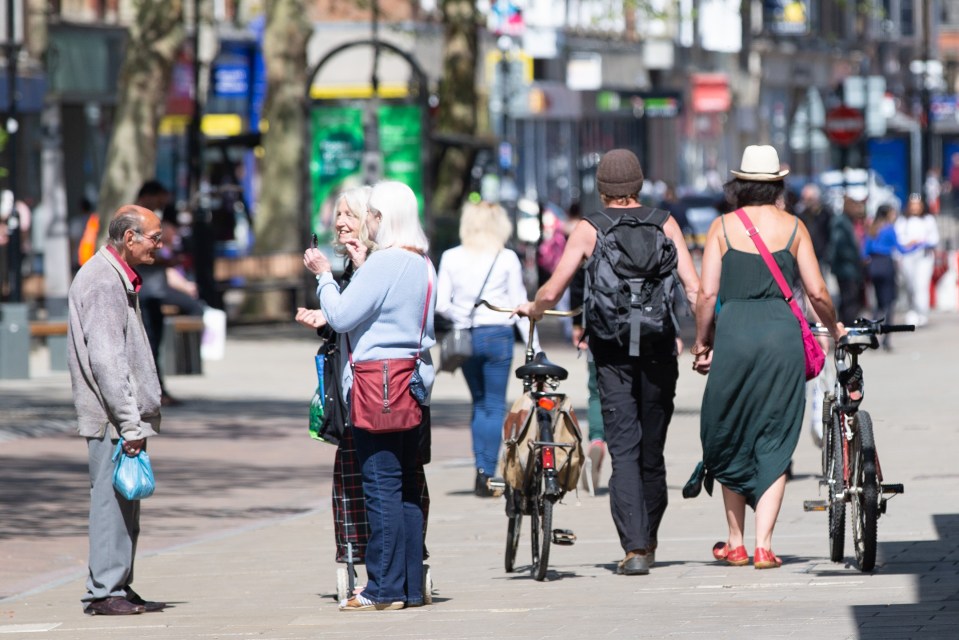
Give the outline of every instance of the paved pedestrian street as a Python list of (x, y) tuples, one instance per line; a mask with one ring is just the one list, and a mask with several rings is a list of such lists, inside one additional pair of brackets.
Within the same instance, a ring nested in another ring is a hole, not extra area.
[[(335, 598), (337, 571), (330, 504), (333, 447), (308, 439), (308, 404), (315, 382), (311, 333), (296, 326), (232, 329), (224, 360), (205, 363), (205, 375), (169, 377), (170, 392), (187, 403), (164, 411), (162, 435), (149, 443), (158, 489), (143, 505), (135, 587), (144, 598), (171, 603), (167, 611), (120, 618), (83, 616), (80, 603), (86, 577), (88, 484), (85, 443), (74, 436), (68, 375), (46, 370), (46, 353), (34, 353), (30, 381), (0, 381), (0, 637), (63, 640), (246, 638), (281, 640), (324, 638), (718, 638), (887, 639), (959, 637), (959, 493), (956, 364), (959, 353), (959, 317), (941, 313), (920, 333), (894, 335), (894, 351), (865, 353), (865, 409), (872, 414), (885, 482), (905, 484), (905, 494), (892, 498), (880, 522), (877, 570), (865, 575), (856, 569), (847, 522), (845, 563), (830, 563), (825, 512), (803, 512), (803, 500), (819, 498), (820, 454), (804, 426), (773, 543), (785, 563), (778, 571), (726, 566), (713, 561), (710, 548), (727, 533), (720, 495), (683, 500), (680, 490), (699, 458), (699, 406), (705, 379), (692, 372), (690, 355), (682, 356), (676, 410), (666, 449), (670, 502), (660, 534), (656, 565), (648, 576), (615, 576), (615, 565), (622, 557), (604, 489), (596, 496), (569, 494), (554, 512), (554, 527), (575, 530), (575, 546), (552, 546), (547, 581), (538, 583), (529, 576), (528, 520), (525, 524), (514, 574), (503, 572), (506, 524), (502, 500), (474, 497), (468, 394), (462, 375), (439, 374), (433, 397), (433, 462), (426, 468), (432, 501), (427, 534), (434, 599), (431, 606), (394, 612), (340, 613)], [(586, 361), (546, 326), (544, 344), (551, 359), (571, 370), (563, 386), (578, 408), (586, 405)], [(752, 521), (747, 517), (747, 547), (752, 554)], [(514, 379), (511, 400), (521, 390)]]

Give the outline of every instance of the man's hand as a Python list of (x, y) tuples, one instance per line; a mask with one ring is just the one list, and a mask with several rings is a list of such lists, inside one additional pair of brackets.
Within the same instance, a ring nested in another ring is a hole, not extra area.
[(542, 319), (544, 312), (538, 309), (535, 302), (525, 302), (515, 308), (512, 315), (517, 315), (523, 317), (527, 317), (534, 321), (538, 321)]
[(145, 439), (141, 439), (124, 441), (122, 447), (125, 454), (132, 457), (138, 455), (143, 448), (145, 443)]
[(573, 325), (572, 330), (572, 343), (577, 349), (584, 350), (588, 350), (588, 344), (584, 338), (585, 330), (582, 326)]

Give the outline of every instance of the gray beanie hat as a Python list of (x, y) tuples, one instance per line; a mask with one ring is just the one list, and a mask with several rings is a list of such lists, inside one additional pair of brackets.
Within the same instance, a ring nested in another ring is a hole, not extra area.
[(600, 193), (608, 196), (619, 197), (635, 195), (640, 192), (644, 179), (643, 172), (638, 158), (632, 151), (625, 149), (613, 149), (603, 155), (599, 163), (596, 174), (597, 186)]

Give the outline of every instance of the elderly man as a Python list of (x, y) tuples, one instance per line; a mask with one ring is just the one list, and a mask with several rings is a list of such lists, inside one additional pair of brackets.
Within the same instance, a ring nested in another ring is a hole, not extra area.
[(144, 601), (131, 587), (139, 527), (140, 501), (128, 501), (113, 489), (112, 478), (114, 467), (111, 459), (117, 440), (122, 439), (124, 453), (133, 456), (146, 447), (146, 438), (157, 434), (160, 422), (160, 388), (151, 349), (141, 320), (138, 295), (141, 279), (134, 268), (152, 262), (161, 239), (160, 220), (152, 211), (135, 205), (124, 205), (117, 210), (109, 225), (108, 242), (78, 272), (69, 291), (68, 355), (74, 401), (78, 416), (78, 433), (87, 440), (91, 487), (89, 525), (89, 574), (83, 603), (85, 614), (126, 615), (163, 609), (164, 603)]

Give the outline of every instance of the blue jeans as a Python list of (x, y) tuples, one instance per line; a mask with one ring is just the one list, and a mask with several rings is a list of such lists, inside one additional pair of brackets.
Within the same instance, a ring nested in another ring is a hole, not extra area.
[(473, 355), (465, 361), (462, 367), (473, 401), (471, 425), (474, 456), (477, 470), (489, 475), (494, 475), (497, 467), (499, 449), (502, 438), (502, 428), (506, 413), (506, 394), (512, 360), (514, 339), (512, 326), (478, 326), (472, 330)]
[(421, 605), (423, 601), (424, 521), (415, 474), (421, 427), (406, 431), (384, 434), (373, 434), (358, 428), (353, 428), (354, 443), (361, 468), (362, 482), (370, 531), (365, 560), (369, 579), (362, 595), (376, 603), (404, 602), (411, 606)]

